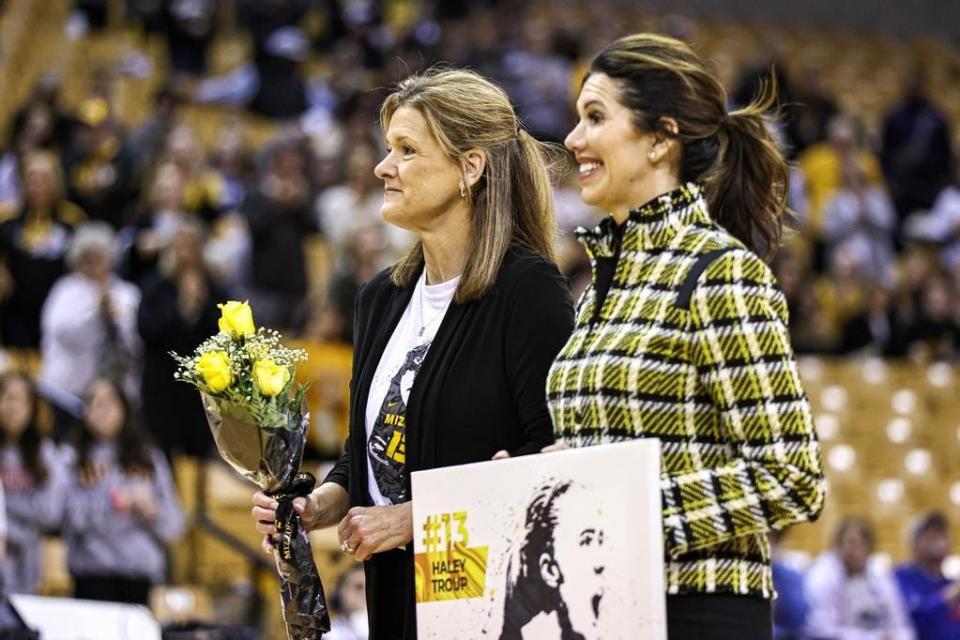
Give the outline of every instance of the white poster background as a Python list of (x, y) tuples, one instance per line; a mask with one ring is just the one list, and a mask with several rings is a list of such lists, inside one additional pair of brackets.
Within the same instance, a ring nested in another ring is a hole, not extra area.
[[(500, 639), (502, 633), (509, 564), (519, 564), (519, 548), (524, 545), (528, 506), (539, 487), (572, 481), (564, 496), (556, 499), (555, 558), (564, 577), (561, 593), (572, 628), (587, 640), (666, 640), (660, 481), (660, 445), (655, 439), (627, 442), (412, 473), (415, 555), (427, 551), (424, 542), (444, 537), (436, 522), (446, 514), (464, 514), (469, 549), (487, 548), (486, 574), (481, 597), (417, 602), (418, 637), (422, 640)], [(557, 611), (538, 615), (522, 628), (522, 639), (561, 640)], [(448, 575), (455, 583), (464, 567), (453, 562)], [(570, 540), (570, 532), (577, 536), (572, 546), (561, 540)], [(477, 556), (468, 552), (469, 564)]]

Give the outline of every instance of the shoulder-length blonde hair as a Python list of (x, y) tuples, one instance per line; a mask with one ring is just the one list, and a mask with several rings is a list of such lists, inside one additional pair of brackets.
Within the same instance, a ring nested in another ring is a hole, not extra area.
[[(402, 80), (384, 102), (380, 112), (381, 126), (385, 132), (393, 115), (401, 106), (413, 107), (422, 114), (431, 132), (449, 158), (463, 168), (463, 157), (468, 150), (479, 149), (486, 154), (486, 163), (482, 176), (466, 193), (471, 212), (467, 261), (454, 299), (460, 304), (482, 298), (494, 285), (505, 254), (513, 242), (553, 260), (556, 226), (547, 158), (551, 149), (524, 131), (504, 91), (478, 74), (467, 70), (434, 69)], [(408, 254), (397, 262), (392, 271), (392, 282), (399, 287), (411, 287), (424, 262), (422, 245), (419, 241)]]

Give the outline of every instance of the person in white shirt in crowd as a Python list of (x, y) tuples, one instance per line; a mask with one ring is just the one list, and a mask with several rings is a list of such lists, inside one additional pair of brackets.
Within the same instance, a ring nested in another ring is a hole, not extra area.
[(0, 478), (6, 496), (7, 532), (7, 556), (3, 568), (3, 589), (5, 593), (35, 593), (41, 577), (43, 565), (42, 536), (60, 525), (63, 515), (65, 483), (64, 467), (60, 452), (50, 440), (42, 436), (37, 421), (39, 411), (37, 394), (33, 382), (25, 373), (13, 371), (0, 376), (0, 436), (2, 440), (0, 451)]
[(859, 272), (870, 281), (879, 282), (890, 276), (894, 265), (894, 248), (892, 240), (897, 221), (893, 203), (883, 188), (869, 183), (861, 167), (852, 161), (846, 161), (843, 168), (842, 185), (828, 200), (824, 209), (823, 234), (830, 247), (830, 254), (842, 252), (852, 258), (858, 266)]
[(941, 259), (943, 268), (955, 273), (960, 269), (960, 158), (955, 163), (958, 175), (953, 183), (941, 191), (929, 212), (913, 230), (908, 227), (908, 234), (942, 243)]
[(121, 381), (123, 390), (129, 397), (136, 398), (139, 391), (138, 365), (141, 347), (137, 330), (137, 313), (141, 293), (136, 286), (117, 277), (112, 271), (116, 257), (115, 234), (106, 223), (92, 222), (82, 225), (77, 229), (66, 257), (70, 272), (57, 281), (44, 304), (41, 319), (41, 368), (38, 385), (42, 393), (54, 402), (56, 435), (62, 437), (70, 422), (79, 415), (79, 406), (86, 391), (98, 375), (106, 375)]
[(869, 523), (859, 517), (848, 517), (841, 522), (835, 534), (833, 548), (820, 555), (808, 571), (805, 582), (805, 594), (810, 607), (807, 622), (806, 636), (812, 640), (914, 640), (914, 635), (899, 590), (890, 572), (869, 561), (874, 547), (874, 533)]

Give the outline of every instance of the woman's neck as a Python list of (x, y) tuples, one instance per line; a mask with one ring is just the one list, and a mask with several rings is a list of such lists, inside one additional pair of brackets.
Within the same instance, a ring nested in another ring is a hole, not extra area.
[(630, 194), (629, 201), (621, 203), (611, 209), (611, 213), (617, 224), (622, 224), (629, 216), (631, 211), (640, 207), (656, 197), (677, 189), (681, 184), (680, 179), (668, 172), (656, 172), (643, 182), (637, 184)]
[(445, 282), (462, 274), (466, 264), (470, 230), (469, 216), (465, 207), (458, 207), (458, 209), (440, 217), (435, 227), (421, 234), (427, 281), (430, 285)]

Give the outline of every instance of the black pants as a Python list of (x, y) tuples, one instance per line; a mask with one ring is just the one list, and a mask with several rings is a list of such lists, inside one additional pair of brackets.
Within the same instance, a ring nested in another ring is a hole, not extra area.
[(129, 578), (113, 576), (74, 576), (75, 586), (74, 596), (79, 599), (97, 600), (147, 605), (148, 597), (151, 583), (148, 579)]
[(773, 630), (771, 601), (758, 598), (716, 594), (703, 595), (667, 596), (667, 623), (669, 640), (772, 640)]

